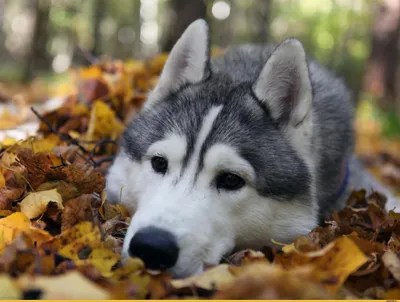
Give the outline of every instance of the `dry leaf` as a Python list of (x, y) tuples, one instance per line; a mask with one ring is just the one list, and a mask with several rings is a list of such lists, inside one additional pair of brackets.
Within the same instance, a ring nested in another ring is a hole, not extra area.
[(35, 242), (39, 245), (51, 239), (52, 236), (43, 230), (32, 227), (29, 218), (22, 213), (17, 212), (0, 220), (0, 254), (4, 251), (5, 247), (9, 245), (20, 233), (24, 232), (28, 234), (31, 238), (33, 242)]
[(400, 260), (396, 254), (390, 250), (388, 250), (383, 254), (382, 259), (383, 262), (387, 268), (391, 273), (393, 276), (399, 283), (400, 285)]
[(54, 203), (59, 210), (63, 210), (64, 208), (62, 203), (62, 199), (61, 195), (57, 191), (57, 189), (52, 189), (54, 190), (42, 191), (28, 194), (20, 203), (21, 211), (23, 213), (29, 218), (32, 219), (38, 217), (44, 213), (45, 213), (50, 203)]
[(190, 277), (185, 279), (180, 279), (172, 280), (171, 283), (175, 288), (181, 288), (195, 286), (204, 289), (209, 289), (220, 288), (224, 285), (229, 283), (233, 281), (234, 277), (229, 269), (229, 265), (225, 264), (222, 264), (212, 268), (197, 276)]
[(3, 300), (17, 300), (22, 298), (22, 292), (17, 287), (14, 280), (12, 280), (9, 276), (5, 274), (1, 274), (0, 277), (0, 299)]
[(90, 299), (102, 300), (110, 298), (106, 291), (97, 285), (83, 277), (79, 272), (70, 272), (61, 276), (41, 277), (34, 277), (27, 275), (17, 280), (18, 287), (24, 290), (35, 289), (39, 289), (42, 293), (40, 297), (42, 299), (48, 300), (57, 299), (57, 300), (64, 299), (72, 300), (77, 299), (89, 300)]
[(286, 271), (278, 266), (265, 263), (254, 263), (235, 270), (238, 277), (231, 282), (222, 287), (213, 298), (217, 299), (305, 299), (331, 299), (335, 297), (331, 295), (322, 287), (317, 283), (313, 282), (312, 277), (312, 270), (309, 268), (294, 269)]
[(85, 194), (80, 196), (77, 198), (69, 200), (66, 204), (63, 212), (61, 217), (62, 221), (61, 226), (61, 230), (64, 231), (74, 226), (80, 222), (85, 221), (93, 221), (92, 204), (93, 196), (89, 194)]
[(275, 257), (275, 263), (283, 265), (286, 268), (290, 268), (302, 265), (312, 265), (313, 269), (313, 277), (320, 282), (327, 288), (333, 292), (336, 292), (344, 282), (348, 276), (369, 260), (352, 240), (344, 236), (343, 236), (320, 250), (304, 253), (293, 250), (286, 254)]

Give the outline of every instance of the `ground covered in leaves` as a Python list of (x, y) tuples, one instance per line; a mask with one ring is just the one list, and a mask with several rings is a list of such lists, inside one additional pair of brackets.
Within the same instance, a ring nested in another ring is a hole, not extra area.
[[(345, 209), (332, 215), (325, 225), (317, 228), (306, 236), (297, 238), (292, 244), (274, 248), (266, 247), (260, 251), (244, 250), (230, 256), (221, 264), (211, 268), (201, 275), (181, 280), (172, 280), (170, 274), (147, 271), (140, 259), (131, 259), (122, 266), (120, 254), (123, 238), (131, 218), (123, 207), (109, 204), (104, 191), (104, 175), (117, 149), (116, 143), (126, 123), (142, 105), (148, 92), (155, 84), (167, 56), (163, 55), (146, 62), (103, 62), (98, 65), (73, 72), (74, 86), (62, 107), (46, 114), (34, 113), (41, 123), (38, 135), (18, 142), (8, 137), (1, 143), (0, 174), (0, 298), (7, 299), (27, 298), (70, 299), (182, 298), (257, 299), (301, 298), (305, 299), (370, 298), (391, 299), (400, 298), (400, 214), (384, 210), (385, 198), (377, 193), (368, 194), (364, 191), (354, 192)], [(370, 158), (370, 163), (384, 167), (375, 173), (395, 187), (400, 188), (400, 160), (387, 154)]]

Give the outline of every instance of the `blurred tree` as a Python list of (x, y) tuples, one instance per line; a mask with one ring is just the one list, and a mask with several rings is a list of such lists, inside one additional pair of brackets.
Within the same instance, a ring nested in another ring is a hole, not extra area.
[(5, 5), (5, 0), (0, 0), (0, 32), (2, 32), (4, 19)]
[(269, 42), (269, 33), (268, 28), (269, 30), (270, 21), (272, 6), (272, 0), (253, 0), (252, 12), (253, 32), (253, 42), (263, 44)]
[(141, 6), (141, 2), (137, 0), (133, 8), (133, 12), (132, 19), (134, 32), (135, 36), (133, 42), (133, 56), (135, 57), (139, 57), (142, 51), (141, 46), (142, 45), (140, 40), (141, 24), (140, 10)]
[(201, 18), (206, 19), (208, 0), (170, 0), (170, 12), (169, 25), (164, 27), (164, 37), (161, 47), (162, 51), (170, 51), (175, 43), (190, 23), (197, 19)]
[(396, 96), (396, 88), (399, 84), (396, 80), (396, 73), (399, 63), (400, 49), (399, 45), (400, 35), (400, 0), (384, 0), (377, 8), (376, 18), (372, 33), (371, 49), (371, 53), (368, 61), (364, 78), (363, 90), (380, 99), (381, 106), (386, 106), (392, 104), (396, 98), (400, 101), (400, 96)]
[(27, 54), (23, 69), (22, 81), (26, 82), (32, 79), (36, 71), (42, 71), (48, 69), (51, 61), (46, 48), (48, 39), (48, 27), (50, 7), (50, 2), (46, 0), (32, 0), (31, 3), (34, 12), (35, 20), (33, 33), (30, 44), (31, 45), (30, 49)]
[(105, 7), (105, 0), (95, 0), (92, 2), (94, 14), (93, 15), (93, 34), (94, 32), (93, 39), (93, 43), (92, 54), (96, 57), (100, 56), (102, 53), (101, 44), (102, 40), (101, 29), (101, 23), (104, 18), (105, 12), (106, 12)]
[[(232, 1), (229, 3), (230, 7), (230, 12), (228, 17), (224, 19), (212, 18), (208, 21), (210, 27), (211, 41), (211, 45), (224, 48), (235, 42), (235, 38), (236, 39), (241, 37), (237, 34), (237, 27), (239, 18), (241, 18), (243, 13), (239, 3), (236, 1)], [(210, 5), (208, 9), (209, 10), (208, 15), (213, 15), (212, 11), (213, 5)]]

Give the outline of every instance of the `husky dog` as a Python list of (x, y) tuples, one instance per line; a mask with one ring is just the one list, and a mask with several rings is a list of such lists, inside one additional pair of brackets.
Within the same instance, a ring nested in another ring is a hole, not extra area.
[(301, 43), (295, 39), (288, 39), (278, 46), (245, 45), (228, 49), (224, 55), (210, 59), (208, 26), (204, 20), (197, 20), (188, 27), (171, 51), (155, 88), (149, 95), (143, 109), (131, 122), (122, 136), (119, 152), (107, 176), (107, 191), (109, 200), (120, 202), (134, 214), (127, 232), (123, 248), (124, 256), (140, 257), (149, 269), (169, 270), (177, 278), (201, 272), (205, 264), (218, 264), (224, 255), (235, 249), (258, 248), (270, 244), (272, 239), (282, 242), (289, 242), (299, 235), (305, 235), (318, 225), (319, 219), (333, 210), (341, 208), (352, 189), (361, 188), (379, 190), (389, 197), (389, 207), (393, 207), (394, 197), (369, 175), (353, 155), (353, 107), (351, 94), (343, 82), (326, 69), (307, 59)]

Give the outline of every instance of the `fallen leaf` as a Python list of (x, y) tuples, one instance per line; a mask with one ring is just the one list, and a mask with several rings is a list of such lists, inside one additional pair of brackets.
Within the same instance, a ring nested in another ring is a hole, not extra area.
[(21, 290), (19, 290), (15, 283), (15, 281), (11, 279), (8, 275), (4, 274), (0, 274), (0, 299), (3, 300), (17, 300), (22, 298), (22, 294)]
[(22, 213), (18, 212), (4, 218), (0, 219), (0, 253), (3, 253), (4, 249), (20, 234), (24, 232), (28, 234), (33, 242), (35, 242), (38, 246), (45, 242), (46, 242), (53, 238), (50, 234), (43, 230), (35, 228), (31, 226), (31, 222), (28, 217)]
[(392, 289), (388, 291), (385, 295), (383, 299), (388, 300), (396, 300), (400, 298), (400, 288), (396, 288), (398, 289)]
[(303, 253), (293, 250), (286, 254), (278, 255), (275, 259), (275, 263), (283, 265), (286, 268), (290, 268), (307, 264), (312, 265), (314, 278), (323, 284), (327, 288), (334, 293), (340, 288), (348, 276), (369, 260), (352, 240), (345, 236), (342, 236), (332, 243), (329, 244), (322, 249), (321, 250)]
[(220, 289), (213, 298), (222, 300), (227, 299), (235, 300), (240, 299), (331, 299), (335, 297), (328, 292), (319, 284), (312, 279), (312, 271), (309, 267), (287, 270), (282, 269), (278, 266), (267, 263), (256, 263), (237, 268), (237, 277), (224, 285)]
[(96, 101), (93, 105), (89, 125), (88, 130), (86, 134), (86, 140), (97, 140), (103, 138), (109, 138), (114, 139), (118, 137), (122, 131), (123, 127), (122, 123), (117, 120), (115, 116), (115, 112), (111, 109), (104, 103), (100, 101)]
[(12, 203), (17, 200), (24, 194), (26, 188), (22, 187), (15, 188), (9, 187), (3, 187), (1, 188), (0, 189), (0, 210), (11, 210), (12, 208)]
[(38, 217), (44, 213), (45, 213), (48, 207), (49, 203), (54, 203), (60, 211), (64, 209), (62, 198), (60, 194), (57, 192), (57, 188), (52, 190), (30, 193), (20, 202), (21, 212), (24, 213), (28, 218), (32, 219)]
[[(59, 249), (59, 254), (65, 257), (70, 258), (74, 260), (85, 259), (85, 253), (89, 255), (91, 251), (99, 248), (103, 248), (103, 244), (101, 238), (100, 231), (98, 227), (94, 227), (88, 232), (86, 232), (79, 237), (75, 238), (74, 237), (75, 234), (73, 233), (75, 227), (61, 233), (63, 234), (59, 237), (63, 237), (60, 242), (64, 245)], [(83, 223), (81, 223), (75, 226), (82, 229), (86, 228)], [(67, 238), (70, 234), (72, 238)], [(68, 232), (68, 231), (72, 230), (72, 232)], [(65, 234), (67, 232), (69, 233)]]
[(390, 250), (389, 250), (385, 252), (382, 257), (382, 260), (384, 264), (391, 273), (393, 276), (399, 283), (400, 285), (400, 260), (396, 254)]
[(178, 289), (181, 288), (195, 286), (204, 289), (216, 289), (220, 288), (224, 285), (233, 281), (235, 277), (234, 277), (229, 269), (229, 265), (225, 264), (222, 264), (210, 269), (199, 275), (190, 277), (185, 279), (176, 279), (171, 281), (172, 286)]
[(62, 299), (74, 300), (75, 299), (90, 300), (88, 299), (102, 300), (110, 298), (106, 291), (97, 285), (83, 277), (79, 272), (70, 272), (60, 276), (44, 276), (36, 277), (27, 275), (22, 277), (17, 280), (18, 287), (23, 290), (38, 289), (42, 292), (40, 298), (45, 300)]
[(93, 221), (92, 206), (91, 204), (93, 199), (93, 196), (89, 194), (85, 194), (78, 197), (74, 199), (68, 200), (66, 204), (65, 203), (65, 208), (61, 216), (61, 230), (64, 231), (74, 226), (80, 222), (85, 221)]
[(82, 194), (74, 184), (66, 182), (67, 181), (61, 180), (56, 180), (54, 181), (50, 181), (42, 184), (35, 190), (40, 191), (45, 191), (49, 190), (56, 189), (57, 191), (61, 196), (63, 201), (67, 201), (71, 199), (75, 198)]

